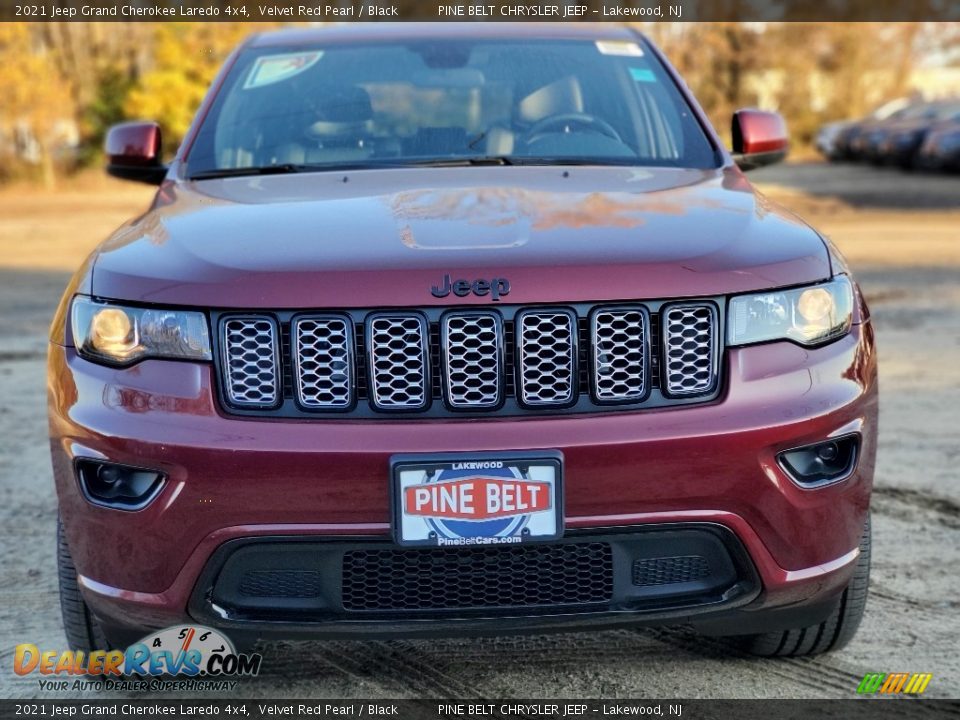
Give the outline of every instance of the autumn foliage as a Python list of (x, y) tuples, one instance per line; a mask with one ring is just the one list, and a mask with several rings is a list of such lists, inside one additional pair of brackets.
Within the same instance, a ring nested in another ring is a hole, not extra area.
[[(227, 55), (245, 35), (271, 29), (267, 23), (48, 23), (0, 23), (0, 183), (19, 170), (52, 186), (56, 172), (99, 161), (99, 151), (108, 125), (127, 119), (151, 119), (161, 124), (167, 150), (172, 151), (183, 137), (209, 85)], [(942, 54), (960, 41), (960, 23), (908, 23), (864, 24), (663, 23), (642, 25), (679, 69), (721, 134), (728, 128), (731, 111), (741, 106), (759, 106), (786, 114), (796, 148), (809, 143), (819, 123), (862, 115), (878, 103), (909, 92), (909, 75), (921, 57)]]

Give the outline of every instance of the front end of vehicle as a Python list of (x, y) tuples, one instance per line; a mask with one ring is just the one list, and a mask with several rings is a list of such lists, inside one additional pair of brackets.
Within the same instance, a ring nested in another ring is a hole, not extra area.
[[(498, 632), (702, 619), (704, 629), (734, 613), (741, 632), (815, 621), (832, 609), (852, 574), (869, 500), (876, 441), (876, 367), (871, 326), (846, 274), (828, 283), (746, 295), (450, 308), (438, 307), (306, 310), (143, 308), (74, 295), (64, 342), (50, 345), (52, 449), (61, 511), (84, 596), (107, 632), (124, 636), (190, 619), (252, 635)], [(562, 541), (551, 544), (404, 549), (393, 544), (390, 460), (407, 455), (503, 459), (517, 452), (560, 456), (563, 474)], [(416, 331), (400, 354), (375, 339), (386, 320), (408, 322)], [(487, 358), (457, 352), (490, 330), (500, 339)], [(449, 380), (459, 375), (480, 379), (467, 388)], [(477, 563), (474, 573), (463, 570), (464, 557)]]

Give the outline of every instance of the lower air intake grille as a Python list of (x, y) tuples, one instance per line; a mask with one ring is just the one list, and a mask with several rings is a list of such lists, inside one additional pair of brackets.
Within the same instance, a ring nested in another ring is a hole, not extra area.
[(686, 556), (640, 559), (635, 561), (633, 567), (633, 584), (637, 586), (656, 586), (694, 581), (706, 578), (710, 575), (710, 568), (707, 558), (697, 555)]
[(272, 598), (304, 598), (319, 597), (321, 590), (321, 573), (316, 571), (294, 570), (256, 570), (245, 573), (241, 580), (239, 588), (240, 594), (249, 597)]
[(564, 606), (610, 602), (613, 590), (613, 563), (610, 543), (604, 542), (553, 544), (487, 548), (410, 550), (352, 550), (344, 554), (342, 587), (344, 609), (353, 611), (432, 610), (507, 607)]

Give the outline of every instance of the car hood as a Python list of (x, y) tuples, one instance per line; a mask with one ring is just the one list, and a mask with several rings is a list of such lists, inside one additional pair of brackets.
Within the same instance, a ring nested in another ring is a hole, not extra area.
[(754, 191), (737, 169), (693, 170), (594, 167), (508, 167), (391, 169), (252, 177), (165, 183), (148, 213), (124, 226), (98, 248), (91, 287), (99, 297), (152, 303), (232, 308), (318, 308), (490, 303), (490, 296), (435, 298), (430, 292), (448, 274), (452, 280), (505, 278), (510, 284), (509, 302), (597, 301), (725, 294), (821, 280), (830, 276), (829, 256), (824, 243), (810, 227)]

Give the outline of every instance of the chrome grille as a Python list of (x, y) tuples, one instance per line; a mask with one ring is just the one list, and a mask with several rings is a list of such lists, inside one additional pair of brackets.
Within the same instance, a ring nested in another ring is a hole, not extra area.
[(367, 343), (369, 382), (373, 403), (377, 408), (387, 410), (415, 410), (425, 408), (429, 400), (428, 330), (425, 319), (418, 314), (373, 315), (368, 321), (368, 339)]
[(295, 368), (294, 381), (298, 401), (303, 407), (311, 409), (346, 409), (353, 405), (353, 355), (352, 322), (347, 318), (339, 316), (308, 316), (295, 319), (293, 323), (293, 352)]
[(576, 319), (570, 311), (559, 310), (534, 310), (521, 312), (516, 322), (516, 351), (518, 358), (518, 383), (520, 399), (527, 406), (563, 405), (570, 403), (574, 398), (576, 384)]
[(592, 317), (591, 330), (593, 346), (593, 390), (596, 399), (601, 402), (629, 402), (644, 399), (648, 390), (649, 341), (647, 313), (643, 307), (601, 309), (595, 311)]
[(218, 377), (224, 409), (235, 414), (311, 419), (346, 412), (351, 417), (375, 418), (398, 412), (410, 417), (436, 417), (597, 412), (661, 407), (714, 400), (720, 388), (723, 298), (707, 298), (687, 301), (659, 301), (556, 307), (497, 306), (387, 310), (213, 312)]
[(227, 399), (232, 405), (243, 407), (270, 407), (279, 403), (279, 387), (278, 334), (276, 324), (272, 318), (261, 316), (228, 317), (222, 324), (223, 363), (225, 376), (225, 391)]
[(713, 390), (716, 379), (717, 348), (716, 311), (713, 305), (699, 304), (668, 305), (663, 311), (662, 328), (664, 352), (664, 383), (667, 393), (672, 396), (681, 396), (705, 393)]
[(501, 344), (502, 330), (500, 316), (494, 313), (457, 313), (446, 315), (442, 320), (441, 344), (444, 354), (443, 358), (446, 399), (450, 407), (461, 409), (496, 407), (501, 402), (503, 373), (502, 362), (503, 353)]

